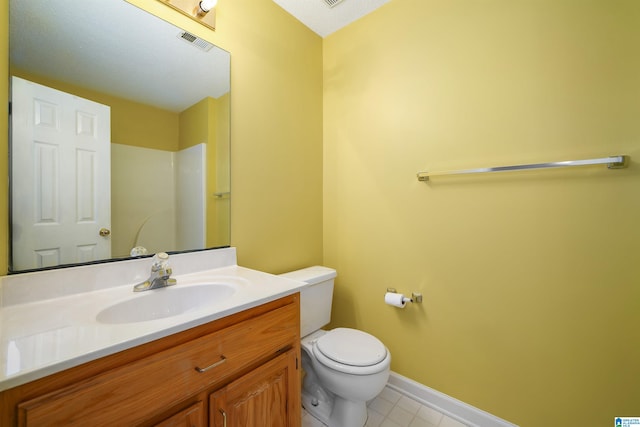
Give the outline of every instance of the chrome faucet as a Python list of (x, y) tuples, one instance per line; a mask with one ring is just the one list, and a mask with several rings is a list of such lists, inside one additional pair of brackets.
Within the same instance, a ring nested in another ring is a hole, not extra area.
[(175, 279), (170, 278), (172, 271), (168, 263), (169, 257), (168, 253), (161, 252), (155, 254), (152, 260), (153, 262), (151, 269), (151, 276), (145, 281), (135, 285), (133, 289), (134, 292), (138, 292), (175, 285), (177, 283)]

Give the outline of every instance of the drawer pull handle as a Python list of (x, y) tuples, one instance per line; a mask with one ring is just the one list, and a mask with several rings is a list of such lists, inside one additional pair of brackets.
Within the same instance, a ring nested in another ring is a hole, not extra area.
[(223, 409), (219, 409), (219, 410), (222, 415), (223, 419), (223, 427), (227, 427), (227, 417), (226, 413)]
[(211, 365), (204, 368), (197, 367), (194, 369), (200, 373), (203, 373), (218, 366), (222, 364), (227, 360), (225, 356), (221, 355), (220, 358), (222, 359), (217, 362), (216, 362)]

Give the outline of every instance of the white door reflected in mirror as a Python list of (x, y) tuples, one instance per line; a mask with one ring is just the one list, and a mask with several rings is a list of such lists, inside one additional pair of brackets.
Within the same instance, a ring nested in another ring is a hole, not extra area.
[(16, 77), (12, 77), (12, 121), (11, 164), (12, 172), (11, 195), (31, 194), (31, 197), (13, 197), (12, 210), (12, 242), (13, 268), (20, 270), (40, 268), (109, 258), (111, 254), (111, 239), (101, 231), (111, 229), (110, 172), (110, 107), (89, 100)]

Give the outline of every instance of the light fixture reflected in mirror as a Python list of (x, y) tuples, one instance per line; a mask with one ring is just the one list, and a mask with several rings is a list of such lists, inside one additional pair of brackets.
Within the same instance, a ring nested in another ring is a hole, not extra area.
[(215, 7), (217, 3), (217, 0), (158, 0), (167, 5), (211, 29), (215, 31)]
[(217, 3), (217, 0), (203, 0), (199, 2), (199, 9), (197, 12), (198, 15), (201, 16), (205, 15), (213, 9)]

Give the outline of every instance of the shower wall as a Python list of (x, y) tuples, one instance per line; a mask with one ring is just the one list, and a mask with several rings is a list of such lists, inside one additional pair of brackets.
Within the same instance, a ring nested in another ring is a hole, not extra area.
[(174, 152), (118, 144), (112, 144), (112, 186), (112, 253), (114, 257), (127, 256), (132, 248), (140, 245), (146, 247), (150, 253), (169, 250), (176, 246), (175, 197)]
[(134, 246), (144, 246), (150, 254), (163, 251), (181, 250), (205, 247), (206, 225), (205, 191), (206, 167), (206, 144), (199, 144), (177, 152), (152, 149), (119, 144), (112, 144), (112, 200), (112, 252), (114, 257), (127, 256)]

